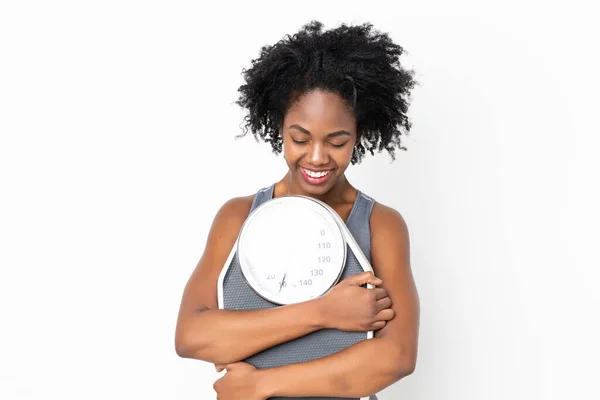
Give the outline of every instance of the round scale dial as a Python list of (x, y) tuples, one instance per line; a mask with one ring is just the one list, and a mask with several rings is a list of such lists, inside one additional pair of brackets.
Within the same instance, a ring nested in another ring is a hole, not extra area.
[(282, 305), (305, 301), (322, 295), (338, 282), (346, 261), (346, 241), (338, 224), (339, 220), (332, 214), (333, 210), (316, 200), (302, 196), (286, 196), (267, 201), (255, 209), (249, 216), (242, 227), (238, 240), (237, 253), (243, 275), (254, 291), (262, 297), (274, 303)]

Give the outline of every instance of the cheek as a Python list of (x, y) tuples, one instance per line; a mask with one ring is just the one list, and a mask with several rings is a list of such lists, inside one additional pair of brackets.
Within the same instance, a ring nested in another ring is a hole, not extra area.
[(345, 152), (344, 155), (344, 160), (345, 160), (344, 164), (347, 168), (348, 165), (350, 165), (353, 154), (354, 154), (355, 145), (353, 142), (352, 146), (348, 147)]
[(286, 160), (288, 164), (293, 164), (296, 159), (298, 158), (297, 154), (298, 153), (293, 150), (293, 146), (284, 142), (283, 147), (283, 156), (285, 160)]
[(343, 151), (345, 152), (337, 154), (334, 159), (341, 173), (342, 172), (343, 172), (347, 169), (351, 162), (351, 160), (353, 153), (353, 148), (348, 151)]

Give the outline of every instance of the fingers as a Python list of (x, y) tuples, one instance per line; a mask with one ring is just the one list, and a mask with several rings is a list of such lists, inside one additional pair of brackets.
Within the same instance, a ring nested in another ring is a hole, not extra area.
[(395, 317), (395, 312), (390, 308), (386, 308), (378, 313), (375, 317), (373, 322), (370, 325), (370, 330), (374, 331), (381, 329), (386, 326), (387, 323)]
[(388, 295), (387, 290), (383, 288), (374, 288), (373, 290), (372, 288), (374, 295), (375, 293), (375, 298), (376, 300), (380, 300), (387, 297)]
[(367, 280), (361, 284), (369, 284), (374, 286), (378, 286), (382, 284), (384, 282), (379, 278), (375, 277), (373, 273), (371, 272), (367, 272)]
[(391, 308), (387, 308), (382, 310), (376, 314), (375, 319), (378, 321), (386, 321), (386, 322), (391, 320), (395, 317), (395, 313), (393, 309)]
[(371, 329), (369, 330), (375, 331), (381, 329), (386, 326), (386, 321), (377, 321), (371, 324)]
[(231, 369), (232, 365), (232, 364), (224, 364), (219, 365), (215, 365), (216, 371), (219, 372), (224, 371), (222, 370), (227, 370)]
[(376, 301), (376, 309), (377, 313), (378, 313), (383, 310), (390, 308), (392, 305), (392, 299), (386, 296)]
[(348, 277), (347, 279), (349, 283), (354, 284), (358, 286), (363, 286), (361, 285), (369, 284), (375, 286), (381, 285), (383, 282), (382, 280), (374, 276), (373, 272), (369, 271), (361, 273)]

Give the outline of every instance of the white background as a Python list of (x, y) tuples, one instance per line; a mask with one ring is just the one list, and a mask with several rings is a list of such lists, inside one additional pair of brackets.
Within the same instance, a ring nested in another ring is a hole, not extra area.
[(410, 226), (413, 270), (421, 298), (421, 332), (416, 373), (379, 394), (382, 400), (598, 399), (598, 289), (599, 163), (597, 27), (591, 8), (578, 1), (553, 2), (335, 1), (271, 2), (121, 1), (2, 1), (0, 11), (0, 399), (212, 399), (215, 374), (210, 364), (178, 358), (174, 350), (174, 327), (183, 286), (201, 254), (210, 223), (218, 207), (231, 196), (250, 194), (280, 178), (286, 172), (283, 160), (250, 136), (236, 141), (244, 112), (234, 105), (243, 67), (248, 67), (262, 45), (272, 43), (314, 18), (332, 28), (341, 23), (372, 22), (408, 50), (404, 62), (418, 74), (411, 109), (413, 131), (393, 164), (385, 152), (349, 169), (348, 178), (364, 192), (400, 211)]

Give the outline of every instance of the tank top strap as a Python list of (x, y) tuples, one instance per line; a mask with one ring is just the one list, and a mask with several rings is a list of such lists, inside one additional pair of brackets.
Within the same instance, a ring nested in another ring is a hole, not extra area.
[(349, 230), (351, 232), (357, 243), (367, 258), (371, 261), (371, 240), (370, 219), (375, 200), (369, 196), (360, 191), (358, 191), (356, 200), (346, 223)]
[(258, 191), (255, 196), (253, 202), (251, 206), (250, 212), (251, 212), (259, 206), (267, 201), (272, 199), (273, 197), (274, 192), (275, 184), (271, 185), (263, 188)]

